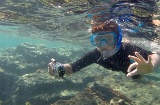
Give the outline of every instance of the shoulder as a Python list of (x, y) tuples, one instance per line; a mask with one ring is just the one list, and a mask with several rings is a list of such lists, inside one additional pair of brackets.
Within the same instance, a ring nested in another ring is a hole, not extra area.
[(135, 45), (130, 43), (122, 42), (122, 45), (121, 46), (123, 50), (128, 50), (132, 51), (138, 48), (138, 49), (142, 49), (141, 48)]
[(145, 54), (152, 54), (152, 52), (151, 51), (136, 45), (129, 43), (122, 43), (123, 49), (124, 49), (129, 53), (140, 52), (138, 53)]
[(122, 42), (122, 46), (127, 47), (139, 47), (135, 45), (130, 43)]
[(145, 49), (141, 47), (130, 43), (123, 42), (122, 45), (123, 48), (133, 50), (143, 50)]

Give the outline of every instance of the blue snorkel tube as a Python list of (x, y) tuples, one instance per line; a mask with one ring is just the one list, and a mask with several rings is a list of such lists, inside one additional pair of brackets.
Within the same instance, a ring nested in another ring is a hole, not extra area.
[(122, 31), (119, 25), (118, 26), (118, 39), (116, 47), (117, 51), (118, 51), (122, 43)]

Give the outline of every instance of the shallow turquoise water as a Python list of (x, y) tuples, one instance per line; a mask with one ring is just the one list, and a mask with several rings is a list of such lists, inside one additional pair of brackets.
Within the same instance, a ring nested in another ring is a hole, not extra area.
[[(77, 15), (71, 14), (73, 13), (69, 14), (66, 13), (64, 8), (52, 8), (43, 6), (43, 8), (39, 7), (36, 9), (31, 11), (34, 11), (32, 15), (43, 18), (39, 21), (40, 25), (37, 23), (36, 26), (32, 20), (31, 23), (27, 24), (17, 24), (15, 21), (15, 24), (5, 25), (0, 25), (0, 49), (4, 49), (13, 47), (17, 47), (19, 45), (26, 42), (34, 44), (42, 45), (42, 44), (47, 46), (48, 47), (61, 47), (78, 48), (85, 47), (92, 44), (89, 42), (88, 32), (86, 36), (85, 35), (88, 28), (85, 27), (86, 24), (83, 21), (84, 16)], [(37, 56), (31, 56), (35, 54), (35, 53), (30, 52), (32, 53), (27, 53), (33, 58), (30, 63), (32, 63), (30, 69), (29, 67), (29, 70), (38, 70), (33, 68), (38, 66), (36, 65), (32, 65), (36, 62), (31, 62), (33, 61), (37, 61), (40, 66), (46, 62), (45, 69), (44, 69), (47, 73), (47, 65), (50, 61), (50, 57), (41, 55), (42, 54), (36, 53), (40, 56), (38, 59), (34, 59)], [(28, 54), (26, 53), (22, 56), (23, 55), (19, 55), (17, 56), (21, 59), (16, 61), (14, 58), (12, 63), (8, 62), (8, 65), (5, 67), (10, 70), (10, 68), (16, 71), (17, 67), (16, 69), (13, 69), (14, 67), (14, 63), (21, 66), (18, 67), (22, 67), (22, 71), (24, 69), (23, 66), (24, 64), (19, 61), (24, 61), (29, 57), (24, 58), (23, 60), (23, 56)], [(156, 86), (159, 86), (160, 81), (159, 77), (159, 72), (160, 70), (156, 70), (158, 71), (147, 75), (146, 76), (145, 80), (149, 79), (153, 84), (159, 84)], [(150, 47), (152, 47), (149, 42), (148, 43), (145, 39), (144, 42), (143, 42), (137, 38), (133, 42), (133, 43), (149, 49), (157, 49), (160, 48), (159, 46), (153, 45), (153, 48)], [(67, 40), (68, 36), (74, 43), (67, 43), (61, 40), (57, 40), (55, 39), (54, 41), (45, 40), (45, 36), (50, 36), (54, 38), (52, 40), (55, 38), (53, 34), (57, 35), (57, 37), (59, 33), (61, 39)], [(48, 94), (48, 90), (49, 91), (49, 95), (52, 94), (54, 95), (57, 91), (53, 92), (55, 87), (49, 81), (49, 86), (53, 87), (54, 88), (48, 88), (45, 83), (44, 86), (44, 91), (40, 91), (40, 96), (41, 94), (45, 96), (45, 90), (47, 90), (46, 94)], [(42, 87), (37, 86), (36, 89), (33, 87), (33, 91), (29, 89), (28, 90), (28, 91), (21, 96), (19, 97), (23, 97), (27, 96), (27, 93), (33, 92), (32, 94), (36, 93), (35, 94), (35, 98), (37, 94), (38, 98), (37, 91), (35, 90), (40, 88)], [(140, 93), (136, 91), (140, 91), (144, 88), (138, 90), (138, 83), (132, 82), (130, 83), (135, 83), (135, 88), (134, 86), (135, 94), (132, 95), (138, 96), (139, 94)], [(68, 84), (64, 86), (64, 90), (60, 89), (62, 92), (68, 88), (65, 87), (69, 86), (69, 90), (76, 90), (76, 87)], [(1, 93), (2, 89), (1, 88), (0, 94), (1, 95), (0, 99), (0, 103), (3, 96), (4, 98), (4, 94), (8, 93), (8, 90), (16, 90), (14, 89), (16, 88), (11, 89), (13, 88), (7, 90), (3, 88), (5, 91), (2, 95)], [(151, 94), (153, 96), (149, 97), (154, 99), (151, 103), (154, 103), (154, 101), (159, 101), (159, 98), (156, 99), (154, 96), (155, 95), (157, 98), (160, 94)], [(151, 90), (154, 90), (149, 93), (158, 92), (159, 88), (154, 87), (153, 89), (154, 85), (153, 86)], [(0, 85), (2, 87), (5, 83), (5, 88), (8, 87), (8, 79), (6, 75), (6, 80), (4, 84)], [(16, 5), (11, 5), (11, 9), (19, 11), (19, 8), (15, 9)], [(134, 98), (136, 99), (132, 98), (133, 100), (138, 101), (143, 101), (137, 97)], [(17, 93), (15, 92), (18, 91), (19, 87), (17, 85), (17, 89), (14, 93), (16, 97)], [(31, 13), (26, 13), (25, 9), (21, 11), (20, 12), (28, 14), (30, 14)], [(86, 74), (88, 77), (88, 74), (92, 74), (92, 77), (96, 76), (90, 72)], [(115, 86), (114, 86), (117, 90), (117, 87), (115, 87), (117, 83), (115, 81), (111, 84), (115, 84)], [(12, 101), (14, 101), (14, 95), (11, 94)], [(87, 40), (88, 43), (86, 44), (83, 43), (84, 40)], [(75, 55), (70, 55), (77, 59), (76, 53)], [(100, 71), (96, 71), (96, 75), (101, 72)], [(24, 78), (24, 80), (29, 79), (26, 74), (26, 78)], [(50, 80), (52, 81), (47, 74), (48, 81)], [(37, 76), (33, 77), (33, 83), (36, 78), (36, 77)], [(144, 95), (149, 92), (143, 91)], [(5, 61), (8, 61), (8, 56), (7, 56)], [(64, 57), (60, 57), (60, 59), (64, 60)], [(108, 80), (110, 80), (114, 79), (114, 77), (112, 77)], [(40, 99), (36, 101), (43, 101), (43, 99)], [(25, 101), (26, 101), (30, 100), (27, 97)], [(47, 82), (45, 77), (45, 79), (41, 80)], [(125, 92), (130, 92), (131, 87), (130, 89)], [(3, 66), (7, 63), (3, 62)], [(83, 75), (83, 73), (79, 72), (81, 73), (78, 75)], [(122, 84), (121, 83), (119, 84), (123, 85), (123, 81), (122, 79)], [(149, 87), (144, 84), (146, 88)], [(91, 50), (94, 46), (90, 47)], [(14, 57), (9, 55), (10, 58)], [(125, 91), (123, 88), (120, 90)], [(36, 0), (34, 0), (30, 2), (34, 2)], [(96, 68), (97, 70), (97, 65), (93, 70)], [(82, 77), (81, 76), (77, 79), (77, 80)], [(84, 79), (85, 82), (88, 79)], [(145, 96), (146, 99), (149, 96)], [(42, 103), (38, 105), (44, 105)], [(13, 84), (16, 83), (14, 80)], [(48, 26), (50, 28), (45, 28)], [(148, 105), (152, 105), (150, 104), (145, 104)], [(38, 4), (37, 2), (34, 4)], [(107, 75), (109, 76), (109, 72)], [(77, 84), (75, 83), (73, 82), (73, 84)], [(6, 99), (9, 97), (5, 97)], [(37, 73), (40, 72), (39, 70)], [(11, 21), (13, 21), (12, 18)], [(36, 27), (35, 29), (34, 26)], [(68, 55), (67, 58), (68, 60)], [(10, 65), (12, 66), (7, 66)], [(114, 73), (116, 72), (111, 72)], [(74, 79), (74, 74), (73, 77)], [(89, 51), (89, 47), (88, 50)]]
[[(71, 43), (67, 43), (60, 41), (55, 41), (57, 40), (52, 41), (44, 40), (46, 39), (41, 39), (30, 37), (23, 37), (22, 35), (29, 32), (31, 30), (26, 30), (26, 33), (25, 31), (23, 32), (21, 31), (22, 25), (12, 26), (6, 26), (0, 25), (0, 48), (3, 49), (13, 47), (15, 47), (21, 44), (26, 42), (34, 44), (37, 44), (46, 45), (46, 46), (51, 48), (52, 47), (61, 47), (63, 46), (71, 48), (72, 46), (72, 48), (75, 47), (79, 47), (81, 46), (70, 44)], [(35, 33), (35, 31), (38, 35), (39, 31), (37, 29), (37, 33), (36, 30), (34, 30), (34, 35)], [(28, 36), (32, 36), (33, 33), (29, 33), (30, 35)]]

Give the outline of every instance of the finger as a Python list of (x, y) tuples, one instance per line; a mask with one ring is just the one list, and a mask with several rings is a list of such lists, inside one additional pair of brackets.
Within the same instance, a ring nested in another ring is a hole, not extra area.
[(148, 63), (151, 64), (152, 62), (151, 63), (152, 59), (150, 54), (148, 57)]
[(131, 64), (128, 68), (127, 72), (131, 72), (134, 68), (136, 68), (138, 64), (136, 63), (132, 63), (134, 64)]
[(130, 56), (130, 54), (128, 57), (138, 63), (141, 63), (140, 59), (134, 56)]
[(133, 69), (133, 71), (128, 73), (127, 76), (127, 77), (131, 77), (138, 74), (138, 72), (136, 68), (134, 71)]
[(142, 62), (146, 62), (146, 60), (142, 57), (144, 56), (142, 56), (137, 52), (135, 52), (135, 54)]

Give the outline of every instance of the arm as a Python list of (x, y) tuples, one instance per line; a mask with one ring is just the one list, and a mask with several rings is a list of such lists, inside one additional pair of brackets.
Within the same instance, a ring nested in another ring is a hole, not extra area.
[[(65, 68), (63, 68), (65, 72), (65, 74), (71, 74), (82, 69), (83, 68), (91, 64), (96, 62), (98, 58), (102, 55), (97, 51), (99, 50), (95, 49), (94, 50), (89, 52), (79, 59), (74, 62), (70, 64), (63, 64), (63, 67)], [(53, 71), (52, 67), (53, 65), (51, 61), (48, 66), (48, 69), (49, 73)]]
[(128, 69), (128, 73), (127, 76), (130, 77), (131, 77), (138, 74), (145, 74), (150, 73), (157, 69), (159, 66), (160, 68), (160, 56), (156, 53), (155, 52), (152, 54), (148, 56), (148, 61), (147, 61), (137, 52), (135, 52), (136, 57), (134, 56), (130, 56), (129, 54), (129, 58), (135, 61), (135, 63), (131, 64)]
[[(55, 62), (51, 61), (48, 65), (48, 73), (52, 76), (56, 74), (55, 72), (57, 71), (54, 70), (54, 66)], [(68, 75), (73, 73), (72, 68), (70, 64), (63, 64), (65, 72), (65, 74), (67, 74)]]
[(99, 59), (101, 55), (99, 51), (96, 49), (93, 50), (87, 53), (82, 57), (74, 62), (70, 64), (64, 64), (64, 67), (66, 74), (70, 74), (80, 70), (90, 65), (91, 64), (96, 63), (98, 59)]

